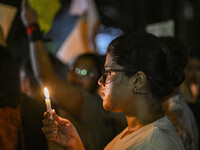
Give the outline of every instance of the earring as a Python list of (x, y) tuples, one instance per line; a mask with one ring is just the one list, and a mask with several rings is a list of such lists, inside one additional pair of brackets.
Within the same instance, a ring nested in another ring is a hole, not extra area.
[(140, 75), (138, 73), (137, 78), (137, 79), (141, 79)]
[(134, 94), (139, 94), (139, 90), (135, 87), (133, 90)]

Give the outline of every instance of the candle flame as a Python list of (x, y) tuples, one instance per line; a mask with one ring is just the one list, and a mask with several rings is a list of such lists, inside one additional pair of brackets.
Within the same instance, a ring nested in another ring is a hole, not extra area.
[(44, 94), (46, 99), (49, 99), (49, 93), (47, 88), (45, 86), (44, 90)]

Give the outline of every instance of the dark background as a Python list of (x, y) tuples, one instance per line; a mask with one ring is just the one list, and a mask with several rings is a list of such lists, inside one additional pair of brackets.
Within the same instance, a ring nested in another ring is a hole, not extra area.
[[(183, 41), (187, 45), (197, 45), (200, 41), (200, 1), (198, 0), (95, 0), (100, 16), (102, 24), (108, 27), (114, 27), (119, 28), (126, 32), (133, 30), (144, 30), (146, 25), (157, 22), (164, 21), (172, 18), (175, 22), (175, 36)], [(29, 56), (27, 37), (23, 26), (20, 19), (20, 10), (21, 0), (0, 0), (1, 3), (12, 5), (17, 7), (18, 11), (13, 24), (10, 32), (7, 39), (7, 45), (8, 49), (12, 52), (19, 62), (20, 61), (25, 58)], [(68, 10), (71, 0), (60, 0), (62, 4), (62, 7), (55, 18), (53, 24), (52, 29), (45, 35), (53, 40), (53, 43), (47, 44), (53, 51), (54, 54), (56, 51), (70, 32), (74, 25), (78, 17), (74, 16), (68, 16)]]

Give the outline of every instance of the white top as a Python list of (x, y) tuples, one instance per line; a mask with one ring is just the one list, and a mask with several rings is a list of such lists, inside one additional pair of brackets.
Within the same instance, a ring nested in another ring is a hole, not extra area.
[(121, 138), (128, 129), (129, 128), (126, 128), (118, 135), (106, 146), (104, 150), (184, 150), (184, 148), (183, 144), (174, 127), (171, 122), (168, 118), (167, 116), (164, 117), (152, 123), (147, 125), (132, 133), (128, 135), (123, 138)]

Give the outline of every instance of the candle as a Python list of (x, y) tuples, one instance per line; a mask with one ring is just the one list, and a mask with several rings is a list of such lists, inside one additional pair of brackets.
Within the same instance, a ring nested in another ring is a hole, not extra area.
[(51, 102), (49, 98), (49, 93), (47, 88), (45, 86), (44, 91), (45, 99), (47, 111), (50, 113), (51, 113), (50, 119), (53, 119), (52, 114)]

